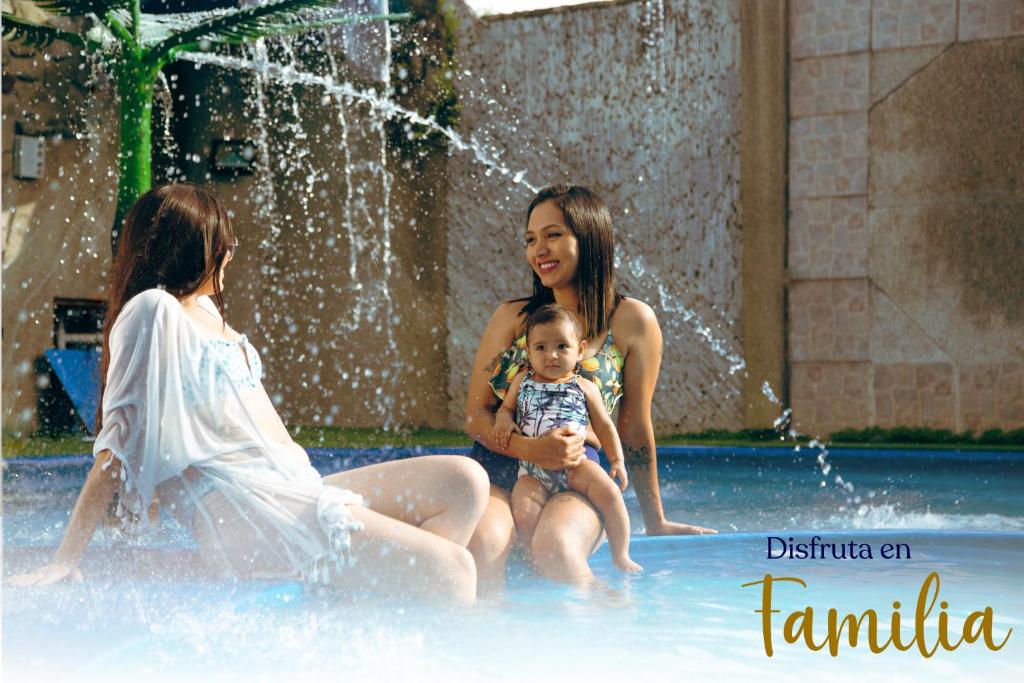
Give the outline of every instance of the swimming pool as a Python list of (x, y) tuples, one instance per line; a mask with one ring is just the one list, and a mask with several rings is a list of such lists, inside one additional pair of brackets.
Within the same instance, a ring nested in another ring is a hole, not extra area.
[[(38, 590), (4, 588), (3, 680), (105, 680), (113, 672), (165, 680), (214, 677), (218, 680), (340, 679), (349, 680), (751, 680), (860, 680), (868, 675), (881, 680), (1020, 680), (1024, 672), (1024, 597), (1019, 587), (1024, 568), (1024, 453), (832, 451), (826, 479), (816, 453), (807, 449), (667, 448), (660, 450), (665, 505), (670, 517), (718, 527), (722, 536), (634, 540), (634, 555), (647, 572), (632, 578), (614, 572), (603, 548), (593, 560), (601, 585), (585, 590), (553, 585), (531, 576), (519, 562), (512, 566), (509, 590), (469, 609), (384, 602), (368, 596), (313, 595), (292, 582), (236, 584), (181, 575), (196, 565), (187, 536), (170, 521), (127, 545), (100, 538), (85, 557), (86, 583)], [(829, 606), (843, 613), (876, 609), (887, 625), (893, 599), (904, 603), (904, 631), (912, 628), (912, 607), (927, 573), (940, 573), (951, 626), (959, 626), (970, 611), (993, 606), (996, 636), (1015, 631), (1004, 649), (994, 653), (977, 644), (924, 659), (915, 651), (873, 654), (865, 647), (843, 648), (837, 658), (782, 641), (781, 620), (789, 612), (812, 605), (822, 621)], [(5, 574), (43, 562), (56, 544), (87, 465), (83, 458), (8, 461), (4, 479)], [(834, 543), (906, 544), (913, 554), (910, 560), (767, 560), (767, 536), (806, 542), (815, 534)], [(802, 577), (808, 588), (778, 587), (775, 606), (783, 611), (775, 628), (773, 658), (765, 657), (759, 614), (760, 587), (739, 587), (768, 573)], [(387, 457), (409, 457), (414, 452), (333, 452), (312, 450), (313, 461), (323, 473)], [(130, 570), (128, 579), (115, 581), (109, 570), (112, 553)], [(626, 495), (636, 529), (642, 526), (633, 496)]]

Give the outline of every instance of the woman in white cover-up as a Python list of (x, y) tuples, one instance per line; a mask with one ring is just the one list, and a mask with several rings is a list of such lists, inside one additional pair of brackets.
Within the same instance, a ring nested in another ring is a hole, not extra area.
[(154, 189), (142, 196), (126, 219), (114, 268), (104, 350), (101, 421), (94, 451), (96, 459), (69, 520), (67, 532), (51, 564), (11, 579), (15, 585), (44, 585), (65, 579), (80, 580), (79, 559), (114, 499), (123, 520), (146, 520), (148, 508), (155, 499), (191, 531), (204, 560), (221, 575), (258, 578), (294, 578), (341, 587), (360, 587), (386, 594), (441, 596), (467, 601), (475, 598), (475, 565), (465, 547), (486, 504), (488, 481), (483, 469), (464, 457), (438, 456), (383, 463), (322, 478), (287, 431), (261, 384), (262, 366), (254, 346), (224, 323), (222, 293), (224, 269), (237, 246), (226, 211), (209, 192), (183, 183)]

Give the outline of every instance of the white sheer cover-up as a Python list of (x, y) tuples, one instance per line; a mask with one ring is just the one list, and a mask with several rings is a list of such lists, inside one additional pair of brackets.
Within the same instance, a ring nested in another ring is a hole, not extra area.
[[(302, 448), (293, 442), (260, 382), (258, 356), (244, 336), (235, 342), (213, 337), (189, 317), (175, 297), (157, 288), (135, 295), (122, 309), (109, 335), (110, 361), (103, 401), (103, 424), (94, 446), (95, 455), (107, 449), (122, 463), (120, 501), (133, 517), (144, 519), (154, 497), (192, 532), (204, 561), (224, 574), (260, 578), (298, 577), (324, 583), (349, 561), (350, 535), (361, 527), (347, 506), (364, 504), (356, 493), (325, 484)], [(213, 315), (218, 314), (208, 298), (200, 296), (200, 305)]]

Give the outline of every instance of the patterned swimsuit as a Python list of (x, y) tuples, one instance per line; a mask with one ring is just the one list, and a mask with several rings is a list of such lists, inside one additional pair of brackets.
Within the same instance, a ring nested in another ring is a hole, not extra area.
[[(543, 383), (535, 381), (532, 372), (521, 381), (516, 403), (516, 422), (525, 436), (537, 436), (551, 429), (562, 427), (568, 427), (577, 434), (586, 432), (589, 416), (585, 393), (575, 377), (564, 383)], [(568, 490), (567, 472), (563, 470), (548, 470), (527, 461), (520, 461), (518, 473), (520, 477), (527, 475), (534, 477), (547, 489), (550, 495)]]
[[(601, 348), (593, 357), (580, 361), (577, 366), (578, 375), (590, 380), (596, 384), (601, 394), (608, 414), (612, 415), (622, 395), (622, 374), (624, 363), (624, 357), (614, 341), (610, 329)], [(489, 383), (499, 400), (503, 400), (511, 382), (518, 373), (528, 367), (528, 352), (526, 346), (526, 337), (524, 333), (509, 347), (502, 354), (493, 370)]]

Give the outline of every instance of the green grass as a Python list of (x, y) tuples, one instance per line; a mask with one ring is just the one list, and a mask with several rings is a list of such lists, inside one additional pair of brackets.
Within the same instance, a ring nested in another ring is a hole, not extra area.
[(289, 430), (296, 442), (304, 447), (345, 448), (411, 447), (420, 446), (451, 447), (467, 447), (472, 445), (472, 441), (462, 431), (425, 428), (387, 432), (372, 428), (353, 428), (296, 426)]
[(1024, 446), (1024, 428), (1006, 432), (1000, 429), (990, 429), (976, 436), (970, 431), (955, 433), (950, 430), (914, 427), (898, 427), (887, 429), (875, 427), (856, 430), (852, 429), (842, 430), (831, 435), (832, 442), (838, 444), (849, 442), (869, 445), (881, 443), (894, 444), (907, 444), (928, 443), (959, 446), (992, 446), (1019, 447)]
[(17, 438), (4, 433), (2, 441), (2, 454), (4, 458), (47, 455), (61, 455), (91, 453), (93, 443), (84, 441), (81, 434), (75, 434), (52, 436), (38, 436)]
[[(956, 450), (961, 449), (1011, 451), (1024, 450), (1024, 429), (1007, 432), (991, 430), (976, 437), (972, 433), (955, 434), (946, 430), (934, 430), (919, 428), (898, 428), (886, 430), (872, 428), (864, 430), (846, 430), (832, 434), (829, 447), (940, 450)], [(438, 447), (468, 447), (472, 443), (462, 431), (423, 428), (394, 432), (371, 428), (305, 427), (290, 428), (293, 437), (302, 447), (341, 448), (364, 448), (429, 446)], [(698, 433), (672, 435), (657, 439), (660, 446), (685, 446), (690, 445), (756, 447), (787, 446), (795, 445), (793, 439), (781, 440), (778, 432), (769, 429), (736, 431), (710, 430)], [(77, 434), (18, 438), (4, 434), (2, 442), (3, 457), (20, 457), (46, 455), (78, 454), (91, 452), (92, 444)], [(799, 436), (796, 442), (807, 447), (810, 437)]]
[[(1000, 430), (989, 430), (977, 436), (970, 432), (956, 433), (946, 430), (923, 428), (899, 427), (888, 429), (874, 427), (860, 430), (843, 430), (833, 433), (826, 442), (832, 448), (931, 450), (957, 450), (961, 449), (1007, 451), (1024, 450), (1024, 428), (1008, 432)], [(770, 429), (753, 429), (732, 432), (721, 430), (708, 430), (698, 433), (672, 435), (658, 439), (658, 444), (664, 446), (687, 445), (744, 446), (760, 447), (794, 445), (793, 438), (782, 439), (777, 431)], [(811, 437), (799, 434), (794, 442), (806, 447), (810, 443)]]
[[(447, 447), (470, 446), (471, 442), (463, 432), (435, 429), (421, 429), (393, 432), (369, 428), (307, 427), (292, 427), (290, 431), (295, 441), (304, 447), (345, 448), (377, 448), (386, 446), (401, 447), (428, 446)], [(81, 434), (75, 434), (18, 438), (4, 434), (2, 442), (3, 457), (20, 457), (46, 455), (59, 455), (89, 453), (92, 449), (92, 443), (84, 441)]]

